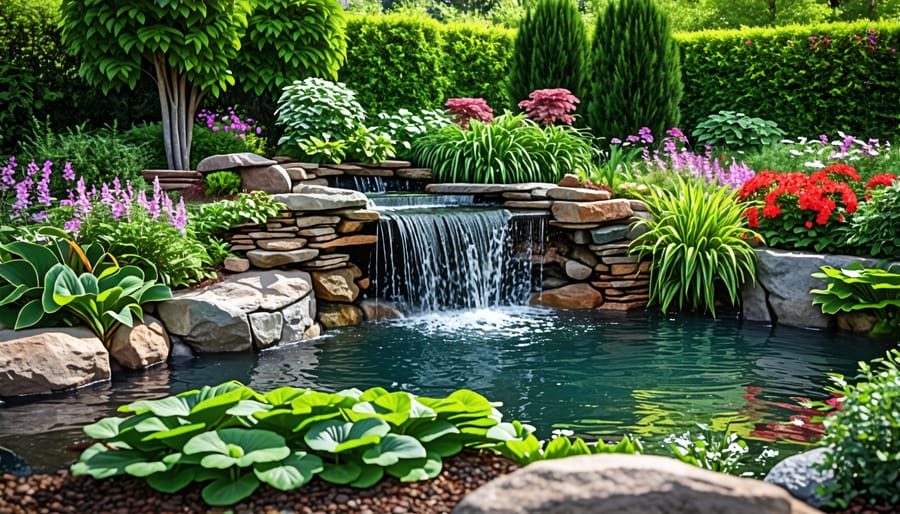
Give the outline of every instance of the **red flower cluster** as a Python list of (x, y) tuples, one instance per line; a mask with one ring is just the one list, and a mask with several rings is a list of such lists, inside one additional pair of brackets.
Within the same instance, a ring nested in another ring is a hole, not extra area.
[(879, 186), (889, 186), (898, 179), (894, 174), (888, 173), (883, 173), (872, 176), (866, 184), (866, 192), (865, 199), (868, 200), (871, 198), (871, 194), (874, 189)]
[(517, 105), (526, 111), (528, 117), (537, 121), (545, 126), (551, 126), (558, 122), (569, 125), (575, 121), (575, 117), (570, 113), (576, 110), (575, 104), (579, 103), (579, 99), (573, 95), (568, 89), (562, 88), (536, 90), (529, 94), (530, 100), (523, 100)]
[[(845, 180), (849, 179), (857, 182), (861, 179), (853, 167), (842, 164), (836, 164), (808, 175), (797, 172), (779, 172), (764, 170), (743, 185), (739, 193), (740, 200), (762, 199), (766, 204), (762, 207), (752, 207), (745, 211), (750, 228), (759, 228), (760, 214), (765, 218), (777, 218), (784, 208), (798, 208), (801, 212), (808, 211), (815, 214), (814, 222), (821, 226), (827, 223), (838, 206), (838, 201), (842, 202), (844, 210), (849, 213), (855, 212), (858, 202), (855, 194)], [(807, 219), (804, 224), (808, 229), (812, 229), (812, 220)], [(836, 218), (838, 222), (843, 222), (843, 214), (839, 212)]]
[(459, 125), (464, 129), (468, 129), (471, 119), (475, 119), (486, 124), (491, 122), (494, 118), (492, 109), (483, 98), (450, 98), (445, 103), (446, 110), (445, 113), (453, 117), (453, 122)]

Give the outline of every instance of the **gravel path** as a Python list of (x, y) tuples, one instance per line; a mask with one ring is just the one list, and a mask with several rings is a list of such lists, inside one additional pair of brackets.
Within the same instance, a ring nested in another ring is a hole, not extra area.
[(211, 508), (205, 505), (200, 496), (200, 488), (195, 484), (174, 495), (161, 494), (137, 479), (119, 477), (103, 480), (95, 480), (89, 477), (73, 477), (66, 471), (49, 474), (38, 474), (25, 478), (0, 474), (0, 514), (39, 513), (115, 514), (224, 513), (230, 510), (237, 514), (319, 514), (342, 513), (377, 514), (449, 514), (464, 495), (492, 479), (517, 469), (514, 463), (491, 454), (467, 451), (444, 461), (444, 471), (434, 480), (404, 484), (391, 477), (372, 488), (363, 490), (329, 484), (317, 479), (294, 491), (281, 492), (263, 484), (248, 500), (229, 508)]

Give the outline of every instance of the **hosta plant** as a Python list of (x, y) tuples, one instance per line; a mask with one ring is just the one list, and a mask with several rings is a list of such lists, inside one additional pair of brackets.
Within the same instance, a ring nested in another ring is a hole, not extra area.
[(310, 137), (322, 137), (326, 133), (334, 140), (345, 139), (360, 125), (365, 121), (366, 113), (355, 98), (355, 93), (342, 83), (335, 83), (327, 80), (311, 77), (285, 87), (278, 103), (277, 124), (283, 127), (284, 133), (277, 144), (290, 147)]
[(636, 450), (631, 441), (615, 446), (568, 441), (552, 442), (542, 451), (529, 425), (503, 422), (495, 404), (471, 390), (458, 390), (443, 398), (432, 398), (374, 388), (363, 391), (352, 389), (331, 393), (285, 386), (262, 394), (235, 381), (212, 387), (208, 386), (158, 400), (143, 400), (118, 408), (126, 417), (105, 418), (83, 428), (88, 435), (101, 441), (86, 449), (72, 469), (73, 475), (88, 475), (99, 479), (119, 475), (140, 477), (157, 490), (173, 493), (194, 482), (203, 483), (202, 498), (211, 505), (231, 505), (249, 496), (263, 483), (282, 490), (298, 488), (315, 476), (328, 482), (369, 488), (388, 474), (406, 483), (433, 478), (441, 472), (443, 460), (467, 447), (492, 449), (523, 461), (582, 453)]
[(748, 116), (743, 113), (731, 111), (719, 111), (718, 113), (710, 115), (698, 124), (692, 134), (696, 139), (698, 144), (724, 149), (741, 150), (754, 149), (777, 142), (783, 138), (785, 134), (774, 121)]
[(900, 334), (900, 266), (893, 265), (887, 269), (867, 268), (859, 263), (853, 263), (842, 269), (822, 265), (821, 272), (813, 273), (813, 277), (824, 280), (826, 284), (825, 289), (814, 289), (810, 291), (814, 296), (813, 305), (820, 305), (823, 313), (828, 314), (866, 310), (873, 312), (879, 320), (871, 331), (875, 334)]
[(398, 157), (407, 159), (412, 157), (412, 145), (415, 140), (430, 132), (437, 131), (451, 123), (451, 119), (441, 111), (424, 109), (415, 113), (405, 109), (401, 109), (393, 113), (382, 112), (378, 114), (377, 119), (372, 121), (377, 131), (390, 137), (394, 143)]
[(743, 214), (746, 206), (737, 203), (737, 193), (699, 179), (687, 180), (679, 178), (677, 187), (673, 190), (650, 189), (646, 195), (641, 195), (653, 217), (639, 220), (634, 224), (647, 230), (632, 242), (631, 252), (642, 258), (651, 255), (650, 280), (650, 300), (659, 304), (665, 313), (674, 304), (680, 309), (707, 311), (716, 316), (716, 290), (721, 286), (733, 306), (737, 301), (742, 283), (755, 281), (756, 255), (748, 241), (760, 237), (746, 226)]
[(857, 249), (860, 254), (876, 257), (897, 258), (900, 254), (900, 183), (893, 174), (877, 174), (867, 181), (866, 188), (866, 201), (860, 203), (850, 222), (848, 245)]

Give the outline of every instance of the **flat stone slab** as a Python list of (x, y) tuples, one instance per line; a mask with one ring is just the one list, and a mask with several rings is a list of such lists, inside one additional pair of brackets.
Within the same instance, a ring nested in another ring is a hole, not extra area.
[(343, 209), (359, 207), (366, 207), (368, 200), (365, 194), (360, 192), (323, 186), (309, 185), (303, 184), (294, 188), (295, 193), (273, 195), (274, 200), (285, 204), (288, 210), (297, 211), (317, 211)]
[(391, 177), (395, 175), (394, 171), (392, 169), (382, 168), (372, 168), (360, 167), (359, 169), (353, 168), (344, 170), (345, 174), (350, 176), (373, 177)]
[(547, 200), (510, 200), (503, 203), (504, 207), (511, 209), (536, 210), (549, 210), (554, 202)]
[(284, 251), (252, 250), (247, 252), (246, 256), (254, 267), (266, 269), (293, 264), (301, 263), (313, 259), (318, 256), (320, 250), (308, 248), (296, 249), (298, 250)]
[(277, 164), (277, 161), (271, 160), (253, 153), (247, 152), (242, 153), (220, 154), (207, 157), (200, 161), (197, 166), (197, 171), (204, 172), (210, 172), (224, 170), (228, 170), (251, 166), (268, 166)]
[(634, 214), (627, 199), (608, 200), (584, 202), (564, 201), (558, 201), (554, 203), (551, 209), (553, 216), (557, 221), (569, 223), (600, 223), (630, 218)]
[(607, 191), (583, 188), (555, 187), (547, 190), (547, 196), (552, 199), (556, 200), (571, 201), (596, 201), (607, 200), (611, 198), (611, 194)]
[(433, 178), (432, 170), (429, 168), (403, 168), (395, 170), (396, 176), (401, 178), (415, 180), (432, 180)]
[(536, 189), (549, 189), (557, 186), (555, 184), (541, 183), (501, 184), (484, 184), (462, 183), (456, 183), (452, 184), (429, 184), (424, 190), (429, 193), (440, 194), (463, 194), (467, 195), (480, 194), (494, 194), (508, 192), (517, 192), (530, 191)]

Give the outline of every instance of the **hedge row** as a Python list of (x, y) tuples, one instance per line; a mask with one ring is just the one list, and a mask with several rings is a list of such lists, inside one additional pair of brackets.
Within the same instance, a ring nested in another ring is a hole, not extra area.
[(402, 108), (414, 110), (425, 108), (440, 108), (445, 100), (452, 97), (482, 97), (491, 105), (499, 108), (506, 105), (505, 83), (514, 36), (512, 31), (501, 28), (490, 28), (475, 24), (441, 24), (434, 20), (400, 15), (380, 15), (376, 16), (353, 16), (348, 19), (346, 32), (349, 36), (347, 62), (338, 77), (357, 93), (357, 98), (368, 112), (393, 111)]

